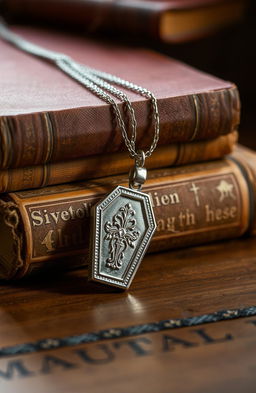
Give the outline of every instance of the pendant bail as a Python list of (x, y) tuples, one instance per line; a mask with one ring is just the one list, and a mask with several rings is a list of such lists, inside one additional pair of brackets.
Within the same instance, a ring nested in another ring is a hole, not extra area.
[(146, 180), (147, 176), (147, 170), (144, 166), (145, 162), (145, 155), (144, 151), (140, 150), (139, 150), (136, 158), (135, 159), (135, 163), (134, 167), (130, 170), (129, 177), (129, 186), (132, 190), (133, 189), (141, 190), (142, 186)]
[(142, 150), (138, 150), (136, 155), (135, 158), (135, 165), (139, 167), (144, 167), (146, 156), (144, 151)]

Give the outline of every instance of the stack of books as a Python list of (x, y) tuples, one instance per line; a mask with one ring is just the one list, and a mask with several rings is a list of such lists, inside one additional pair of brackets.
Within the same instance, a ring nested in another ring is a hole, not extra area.
[[(87, 265), (88, 253), (90, 207), (119, 184), (127, 185), (129, 170), (133, 165), (122, 139), (121, 132), (115, 124), (110, 105), (104, 102), (50, 64), (27, 54), (2, 41), (0, 45), (1, 58), (0, 74), (4, 76), (1, 81), (0, 114), (1, 153), (0, 160), (0, 209), (1, 213), (0, 226), (1, 245), (0, 250), (0, 279), (19, 278), (43, 268), (53, 267), (62, 268)], [(44, 47), (65, 53), (79, 62), (115, 75), (147, 88), (155, 94), (158, 102), (160, 121), (160, 137), (157, 149), (145, 163), (150, 175), (142, 190), (150, 195), (157, 223), (157, 229), (148, 251), (153, 252), (237, 237), (255, 232), (256, 178), (256, 154), (245, 148), (236, 145), (240, 113), (240, 103), (237, 87), (231, 83), (206, 74), (177, 61), (148, 50), (118, 46), (104, 42), (97, 42), (65, 33), (28, 27), (15, 27), (15, 31), (31, 41)], [(144, 149), (150, 145), (153, 133), (147, 100), (128, 91), (137, 119), (138, 147)]]
[[(256, 320), (255, 293), (256, 247), (254, 238), (242, 238), (256, 233), (256, 153), (237, 144), (240, 115), (240, 101), (237, 87), (233, 84), (206, 74), (177, 61), (151, 51), (116, 45), (59, 32), (19, 26), (10, 28), (32, 42), (68, 55), (80, 62), (121, 77), (150, 89), (157, 97), (160, 116), (160, 138), (156, 150), (145, 162), (149, 177), (141, 189), (150, 196), (157, 223), (157, 228), (150, 247), (129, 293), (86, 283), (86, 270), (73, 268), (87, 265), (91, 207), (118, 185), (128, 186), (129, 171), (134, 165), (124, 144), (111, 107), (57, 69), (52, 63), (31, 56), (0, 40), (0, 139), (0, 280), (14, 280), (47, 269), (48, 274), (21, 281), (1, 282), (0, 369), (0, 391), (49, 393), (64, 392), (146, 392), (225, 393), (229, 391), (255, 393), (255, 344), (254, 339)], [(191, 39), (236, 20), (244, 0), (76, 0), (0, 0), (0, 12), (23, 21), (52, 22), (57, 16), (60, 23), (82, 28), (85, 22), (89, 31), (139, 33), (171, 42)], [(131, 101), (138, 124), (137, 148), (148, 149), (154, 134), (149, 101), (126, 90)], [(71, 269), (63, 274), (58, 273), (65, 268)], [(121, 113), (124, 105), (118, 103)]]

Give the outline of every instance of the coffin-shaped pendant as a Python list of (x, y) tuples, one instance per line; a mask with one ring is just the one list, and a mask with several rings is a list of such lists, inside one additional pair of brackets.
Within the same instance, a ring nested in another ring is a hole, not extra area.
[(113, 286), (125, 289), (129, 287), (132, 281), (154, 233), (156, 228), (156, 224), (150, 199), (148, 195), (142, 192), (129, 188), (121, 186), (117, 186), (114, 190), (92, 208), (91, 249), (90, 257), (92, 260), (89, 269), (89, 279)]

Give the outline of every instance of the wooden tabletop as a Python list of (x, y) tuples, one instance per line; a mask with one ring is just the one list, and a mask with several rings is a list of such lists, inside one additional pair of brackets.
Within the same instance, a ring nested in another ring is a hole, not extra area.
[[(185, 318), (227, 309), (241, 308), (256, 305), (256, 241), (251, 238), (186, 249), (165, 253), (148, 255), (144, 260), (128, 292), (123, 292), (87, 283), (85, 270), (79, 270), (59, 275), (50, 273), (37, 278), (10, 284), (2, 283), (0, 287), (1, 299), (0, 348), (48, 338), (59, 338), (113, 328), (125, 327), (173, 318)], [(224, 393), (228, 391), (237, 392), (255, 393), (255, 383), (256, 317), (252, 317), (185, 328), (101, 341), (30, 354), (3, 357), (0, 361), (0, 392), (70, 393), (95, 392), (176, 392)]]

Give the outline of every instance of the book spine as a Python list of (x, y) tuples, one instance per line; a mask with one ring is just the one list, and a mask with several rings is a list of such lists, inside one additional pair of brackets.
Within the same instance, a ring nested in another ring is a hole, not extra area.
[[(0, 137), (2, 141), (1, 147), (0, 164), (0, 169), (16, 168), (77, 159), (93, 155), (113, 153), (126, 150), (121, 134), (118, 129), (113, 136), (113, 121), (108, 104), (97, 108), (87, 107), (59, 111), (11, 116), (0, 118)], [(182, 143), (200, 140), (212, 139), (229, 133), (237, 129), (240, 116), (240, 102), (237, 88), (234, 86), (230, 88), (177, 97), (171, 97), (164, 100), (159, 100), (158, 104), (161, 123), (159, 146), (178, 142)], [(153, 131), (148, 129), (148, 125), (144, 123), (148, 117), (148, 107), (146, 101), (140, 101), (133, 104), (137, 120), (137, 138), (142, 142), (140, 148), (146, 148), (150, 145)]]
[[(151, 242), (150, 251), (156, 251), (199, 244), (212, 241), (237, 237), (245, 233), (248, 229), (251, 205), (248, 183), (238, 164), (229, 159), (207, 163), (169, 169), (151, 171), (151, 176), (143, 190), (150, 195), (157, 223), (157, 231)], [(66, 186), (59, 186), (8, 194), (3, 199), (0, 206), (3, 219), (0, 228), (0, 233), (6, 233), (6, 225), (11, 226), (9, 203), (11, 203), (16, 219), (10, 238), (15, 235), (17, 249), (17, 238), (22, 248), (18, 251), (23, 261), (16, 268), (16, 259), (14, 255), (8, 258), (8, 254), (1, 249), (0, 262), (1, 269), (0, 274), (1, 278), (11, 278), (10, 271), (16, 279), (36, 269), (52, 265), (60, 268), (67, 265), (71, 267), (88, 263), (88, 254), (90, 207), (118, 184), (125, 184), (127, 180), (118, 176), (98, 180), (94, 182), (82, 183)], [(13, 247), (10, 246), (9, 253), (13, 252)], [(11, 239), (5, 243), (11, 245)]]
[[(97, 155), (78, 160), (73, 160), (64, 162), (47, 164), (21, 168), (0, 170), (0, 193), (27, 189), (45, 187), (45, 186), (65, 183), (92, 178), (107, 176), (128, 172), (132, 165), (132, 161), (126, 152), (103, 155)], [(148, 169), (165, 167), (204, 161), (220, 158), (228, 154), (232, 151), (237, 139), (237, 132), (235, 131), (227, 135), (224, 135), (212, 140), (187, 143), (173, 144), (158, 147), (152, 156), (147, 159), (147, 166)]]
[(251, 201), (250, 203), (252, 207), (251, 209), (250, 218), (249, 230), (252, 236), (256, 236), (256, 177), (256, 157), (255, 152), (243, 146), (235, 147), (232, 155), (232, 159), (239, 165), (241, 165), (242, 170), (244, 170), (248, 178), (247, 182), (250, 186), (250, 197)]

